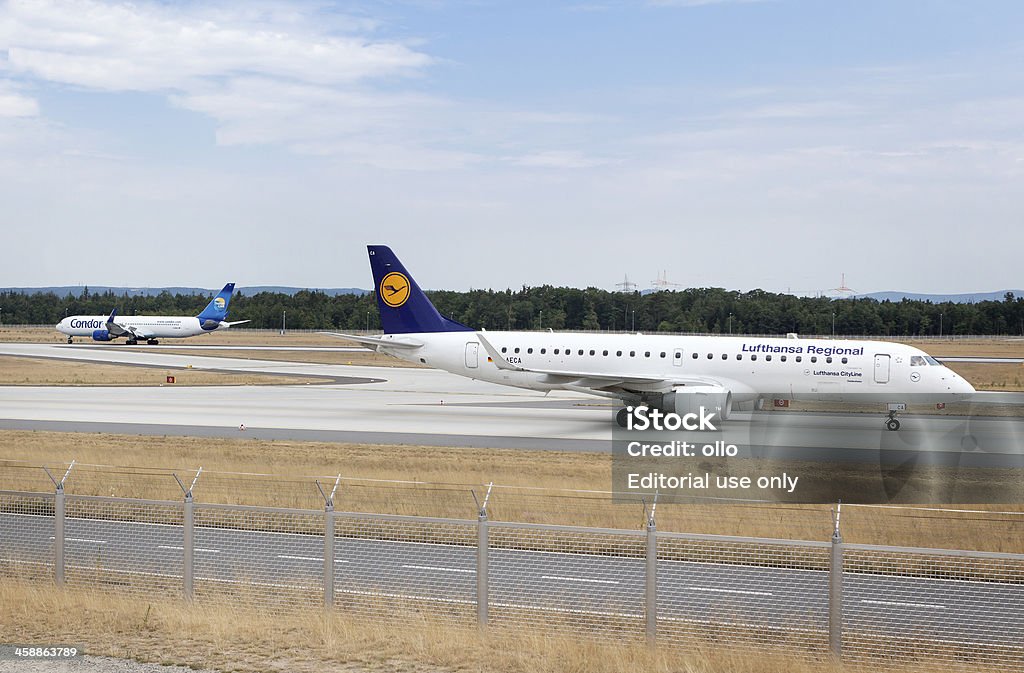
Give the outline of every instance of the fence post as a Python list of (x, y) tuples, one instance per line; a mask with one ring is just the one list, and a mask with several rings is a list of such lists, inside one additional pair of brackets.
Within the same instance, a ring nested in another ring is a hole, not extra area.
[(332, 608), (334, 604), (335, 584), (334, 580), (335, 540), (335, 520), (333, 503), (329, 502), (325, 506), (324, 554), (323, 580), (325, 608)]
[(54, 575), (55, 583), (59, 586), (63, 586), (65, 582), (65, 525), (66, 511), (65, 494), (63, 482), (57, 484), (55, 493), (54, 526)]
[(645, 632), (647, 645), (653, 648), (656, 644), (657, 630), (657, 534), (655, 521), (652, 516), (648, 521), (646, 532), (646, 559), (645, 582)]
[(335, 579), (334, 575), (335, 557), (335, 528), (336, 518), (334, 514), (334, 497), (340, 484), (341, 474), (337, 474), (333, 490), (327, 495), (320, 483), (319, 479), (313, 480), (324, 501), (325, 521), (324, 526), (323, 583), (324, 605), (328, 609), (333, 607), (335, 595)]
[(194, 595), (194, 505), (192, 493), (190, 491), (185, 494), (183, 509), (183, 595), (186, 600), (191, 600)]
[(64, 485), (74, 466), (76, 461), (72, 460), (62, 478), (58, 481), (46, 466), (41, 467), (55, 486), (54, 509), (54, 579), (56, 585), (61, 586), (65, 585), (65, 541), (66, 505)]
[(481, 508), (478, 518), (477, 578), (477, 613), (478, 625), (480, 629), (486, 629), (488, 622), (488, 589), (489, 583), (488, 570), (489, 536), (487, 511)]
[(183, 596), (188, 602), (194, 598), (194, 544), (195, 538), (194, 521), (195, 517), (194, 512), (193, 490), (203, 470), (200, 466), (190, 485), (186, 487), (180, 478), (175, 473), (171, 474), (178, 484), (184, 495), (183, 510), (183, 547), (182, 586)]
[(841, 501), (834, 512), (834, 528), (831, 542), (829, 576), (829, 650), (836, 659), (841, 659), (842, 639), (842, 626), (843, 610), (842, 606), (843, 590), (843, 542), (839, 525)]
[(477, 498), (475, 491), (470, 491), (477, 505), (478, 517), (478, 529), (476, 573), (477, 577), (476, 594), (478, 627), (482, 632), (488, 626), (489, 576), (488, 564), (489, 556), (489, 528), (487, 508), (493, 487), (493, 482), (489, 482), (488, 486), (482, 502)]

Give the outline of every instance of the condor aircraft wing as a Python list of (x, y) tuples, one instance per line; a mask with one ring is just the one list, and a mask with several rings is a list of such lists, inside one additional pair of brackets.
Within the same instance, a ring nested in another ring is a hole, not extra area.
[(525, 367), (508, 362), (487, 339), (485, 335), (478, 332), (476, 335), (492, 362), (500, 369), (533, 373), (547, 376), (550, 383), (568, 384), (575, 390), (595, 392), (610, 388), (640, 386), (649, 390), (669, 390), (675, 386), (684, 385), (708, 385), (721, 386), (724, 382), (716, 378), (691, 376), (685, 377), (657, 378), (593, 372)]
[(116, 316), (117, 310), (118, 309), (114, 308), (104, 326), (111, 336), (125, 336), (130, 335), (135, 338), (148, 339), (154, 336), (152, 332), (144, 329), (125, 324), (116, 323)]

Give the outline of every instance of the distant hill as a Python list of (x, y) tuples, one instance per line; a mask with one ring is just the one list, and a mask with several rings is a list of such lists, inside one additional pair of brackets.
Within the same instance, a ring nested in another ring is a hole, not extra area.
[[(88, 286), (90, 294), (104, 294), (109, 291), (118, 296), (156, 296), (166, 291), (173, 295), (209, 295), (216, 294), (220, 288), (213, 289), (189, 287), (164, 287), (142, 288), (103, 286)], [(368, 290), (357, 288), (302, 288), (283, 286), (251, 286), (249, 287), (236, 287), (236, 292), (240, 292), (246, 296), (251, 296), (264, 292), (285, 294), (291, 296), (305, 289), (314, 289), (330, 296), (351, 294), (362, 295), (367, 294)], [(79, 296), (87, 286), (55, 286), (53, 287), (12, 287), (0, 288), (0, 292), (10, 292), (24, 294), (53, 293), (60, 297), (68, 295)]]
[(1011, 292), (1016, 297), (1024, 297), (1024, 290), (998, 290), (1000, 291), (956, 294), (930, 294), (889, 291), (858, 295), (857, 298), (869, 298), (883, 301), (887, 300), (897, 302), (904, 299), (920, 301), (928, 301), (934, 303), (976, 303), (984, 301), (1003, 301), (1007, 292)]

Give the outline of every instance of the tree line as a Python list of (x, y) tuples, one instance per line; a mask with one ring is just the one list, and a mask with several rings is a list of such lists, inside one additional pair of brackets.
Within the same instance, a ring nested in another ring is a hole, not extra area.
[[(837, 299), (804, 297), (760, 291), (740, 292), (708, 287), (646, 294), (613, 292), (594, 288), (583, 289), (545, 286), (500, 291), (486, 290), (427, 292), (441, 313), (471, 327), (493, 330), (528, 329), (774, 334), (786, 333), (889, 336), (922, 335), (1024, 335), (1024, 300), (1007, 293), (1003, 300), (972, 303), (935, 303), (916, 300), (884, 301), (862, 298)], [(248, 296), (238, 290), (230, 303), (230, 320), (252, 320), (246, 327), (280, 330), (284, 321), (290, 329), (356, 330), (380, 328), (374, 294), (331, 296), (316, 290), (304, 290), (292, 295), (264, 292)], [(154, 296), (136, 296), (90, 293), (87, 288), (79, 295), (0, 293), (0, 324), (54, 324), (68, 315), (107, 315), (115, 306), (121, 315), (197, 315), (213, 297), (164, 293)]]

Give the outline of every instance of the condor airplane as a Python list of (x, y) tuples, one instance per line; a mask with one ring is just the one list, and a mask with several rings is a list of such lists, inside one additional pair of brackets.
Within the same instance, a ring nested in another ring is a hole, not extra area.
[[(441, 316), (388, 246), (367, 246), (384, 334), (381, 338), (331, 334), (372, 346), (377, 351), (474, 379), (538, 391), (567, 390), (621, 400), (631, 406), (645, 406), (679, 414), (694, 413), (702, 406), (726, 421), (735, 405), (752, 408), (761, 400), (772, 398), (888, 403), (887, 429), (899, 430), (895, 409), (909, 399), (916, 403), (951, 402), (975, 394), (971, 384), (916, 347), (879, 341), (774, 338), (547, 332), (493, 332), (478, 330)], [(621, 408), (615, 420), (625, 426), (627, 410)]]
[(183, 338), (229, 328), (233, 326), (249, 322), (249, 320), (226, 322), (228, 307), (234, 288), (234, 283), (228, 283), (199, 315), (192, 317), (139, 316), (119, 317), (115, 308), (109, 316), (74, 316), (65, 318), (55, 326), (58, 331), (68, 336), (67, 343), (73, 343), (73, 337), (90, 337), (96, 341), (109, 341), (124, 336), (128, 345), (136, 345), (140, 339), (151, 345), (157, 345), (159, 338)]

